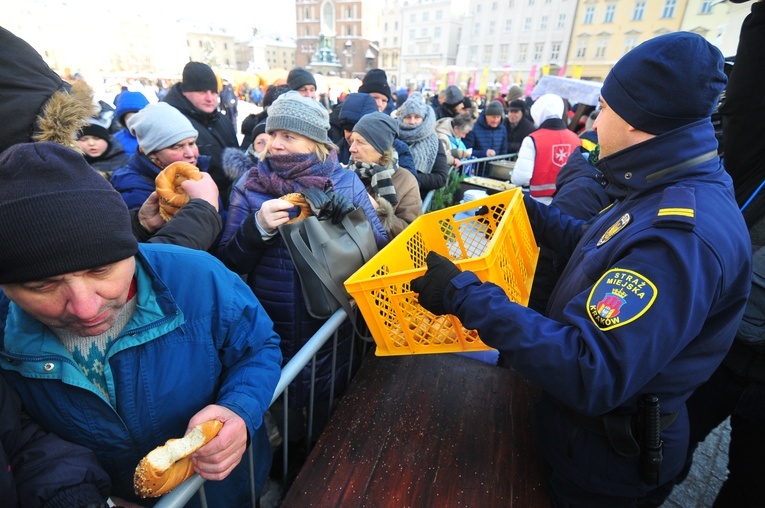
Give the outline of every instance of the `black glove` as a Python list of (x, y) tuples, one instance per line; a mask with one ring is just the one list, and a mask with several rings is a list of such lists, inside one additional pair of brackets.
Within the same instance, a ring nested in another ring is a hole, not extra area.
[(434, 314), (438, 315), (442, 315), (446, 313), (444, 306), (444, 297), (447, 290), (452, 279), (461, 273), (460, 269), (455, 266), (449, 259), (430, 250), (426, 258), (428, 269), (425, 275), (414, 279), (411, 283), (411, 287), (414, 292), (419, 293), (418, 298), (420, 305)]
[(356, 208), (351, 199), (344, 195), (336, 192), (332, 188), (325, 193), (330, 198), (330, 202), (328, 208), (329, 217), (334, 225), (341, 222), (345, 216)]
[(303, 188), (300, 192), (304, 197), (314, 215), (321, 219), (326, 217), (327, 215), (326, 209), (330, 203), (330, 198), (323, 190), (316, 188)]

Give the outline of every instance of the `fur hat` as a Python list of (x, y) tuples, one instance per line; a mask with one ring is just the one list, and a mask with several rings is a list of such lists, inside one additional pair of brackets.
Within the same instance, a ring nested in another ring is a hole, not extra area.
[(179, 110), (165, 102), (159, 102), (146, 107), (131, 117), (128, 121), (128, 127), (131, 133), (136, 137), (139, 146), (144, 154), (148, 155), (157, 151), (171, 146), (178, 142), (188, 138), (198, 138), (198, 132), (191, 123)]
[(0, 243), (4, 246), (0, 251), (0, 284), (28, 282), (114, 263), (133, 256), (137, 250), (137, 242), (132, 232), (130, 215), (123, 199), (107, 180), (89, 166), (82, 155), (55, 143), (41, 142), (16, 144), (0, 154)]
[(300, 67), (292, 69), (289, 73), (287, 79), (287, 85), (292, 90), (298, 90), (305, 85), (310, 85), (317, 86), (314, 76), (308, 71)]
[(392, 95), (385, 71), (381, 69), (370, 69), (362, 80), (362, 85), (359, 87), (358, 92), (365, 93), (379, 93), (386, 96), (390, 102)]
[(502, 103), (499, 101), (495, 100), (490, 102), (487, 106), (485, 110), (485, 116), (504, 116), (504, 109)]
[(201, 62), (189, 62), (184, 66), (180, 88), (182, 92), (209, 91), (213, 91), (217, 93), (219, 91), (218, 82), (215, 74), (211, 67)]
[(0, 81), (0, 152), (15, 144), (36, 141), (52, 141), (79, 151), (75, 138), (76, 133), (97, 113), (92, 90), (82, 81), (76, 81), (71, 86), (59, 77), (30, 45), (7, 30), (0, 27)]
[(390, 116), (380, 112), (375, 112), (363, 116), (354, 126), (353, 131), (361, 135), (378, 153), (383, 154), (392, 148), (394, 140), (398, 135), (398, 125)]
[(425, 101), (421, 93), (415, 91), (410, 94), (402, 106), (398, 109), (398, 118), (402, 119), (411, 114), (415, 114), (422, 118), (425, 118), (429, 105), (425, 103)]
[(465, 97), (461, 90), (455, 85), (451, 85), (446, 89), (446, 93), (444, 103), (451, 106), (455, 106), (463, 102)]
[(290, 91), (278, 97), (268, 109), (268, 117), (266, 121), (266, 131), (270, 133), (276, 130), (285, 130), (299, 134), (321, 143), (331, 143), (328, 137), (329, 123), (329, 116), (327, 110), (314, 99), (304, 97), (295, 91)]
[(601, 89), (601, 95), (611, 109), (634, 128), (652, 134), (658, 135), (711, 116), (727, 80), (724, 71), (724, 59), (720, 51), (699, 35), (688, 32), (675, 32), (653, 38), (632, 49), (617, 62), (607, 76)]
[(144, 94), (140, 92), (124, 91), (118, 97), (116, 107), (116, 116), (119, 122), (124, 125), (123, 116), (128, 113), (139, 111), (148, 105), (149, 102)]

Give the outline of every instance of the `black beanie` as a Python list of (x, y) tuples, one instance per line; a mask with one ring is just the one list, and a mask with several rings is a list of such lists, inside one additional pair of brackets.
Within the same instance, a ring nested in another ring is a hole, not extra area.
[(81, 129), (78, 138), (85, 136), (93, 136), (110, 142), (110, 137), (109, 133), (107, 129), (97, 124), (88, 124)]
[(137, 243), (133, 235), (128, 210), (121, 196), (106, 179), (88, 165), (81, 154), (55, 143), (42, 142), (16, 144), (0, 154), (0, 266), (0, 284), (28, 282), (114, 263), (129, 258), (137, 252)]
[(385, 95), (388, 99), (390, 101), (392, 97), (390, 88), (387, 81), (387, 76), (384, 70), (380, 69), (370, 69), (362, 80), (362, 85), (359, 87), (358, 92), (365, 93), (379, 93)]
[(632, 127), (651, 134), (658, 135), (705, 118), (710, 118), (718, 99), (726, 84), (727, 79), (724, 73), (724, 59), (720, 51), (699, 35), (691, 32), (675, 32), (656, 37), (641, 44), (627, 53), (616, 63), (607, 76), (601, 89), (601, 95), (610, 108)]
[(181, 86), (180, 87), (182, 92), (207, 91), (211, 91), (218, 92), (218, 82), (214, 72), (211, 67), (206, 64), (199, 62), (188, 62), (183, 70)]
[(305, 85), (310, 85), (317, 86), (314, 76), (308, 71), (302, 68), (298, 67), (291, 70), (288, 75), (287, 82), (288, 87), (292, 90), (298, 90)]

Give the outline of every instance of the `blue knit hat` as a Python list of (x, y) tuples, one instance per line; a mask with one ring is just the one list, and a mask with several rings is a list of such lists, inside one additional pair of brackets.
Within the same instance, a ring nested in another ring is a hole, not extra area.
[(688, 32), (676, 32), (651, 39), (641, 44), (622, 57), (614, 66), (606, 78), (601, 90), (601, 95), (610, 108), (634, 128), (652, 134), (658, 135), (711, 116), (727, 80), (723, 70), (724, 58), (720, 51), (699, 35)]
[(135, 112), (139, 111), (148, 105), (149, 102), (144, 94), (140, 92), (124, 91), (118, 97), (116, 107), (116, 116), (119, 122), (124, 126), (123, 115), (131, 112)]
[(350, 93), (342, 103), (341, 109), (339, 114), (339, 118), (341, 125), (344, 130), (352, 131), (354, 126), (362, 116), (378, 111), (377, 103), (373, 97), (367, 93)]

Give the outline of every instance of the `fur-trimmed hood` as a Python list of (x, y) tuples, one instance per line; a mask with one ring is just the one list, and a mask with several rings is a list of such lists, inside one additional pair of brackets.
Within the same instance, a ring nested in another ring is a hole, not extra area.
[(92, 90), (83, 82), (78, 81), (71, 85), (62, 80), (30, 45), (7, 30), (0, 28), (0, 46), (3, 50), (0, 54), (0, 116), (3, 120), (0, 124), (0, 153), (13, 144), (37, 141), (52, 141), (79, 151), (75, 138), (76, 134), (97, 111), (93, 98)]
[(222, 164), (225, 175), (233, 182), (236, 183), (248, 170), (257, 165), (258, 161), (253, 158), (250, 154), (237, 148), (227, 148), (223, 150), (222, 159)]

